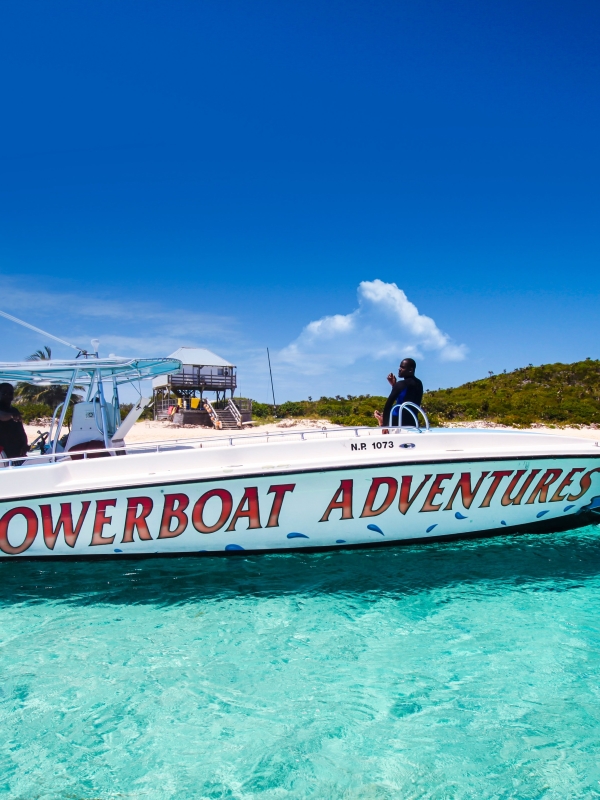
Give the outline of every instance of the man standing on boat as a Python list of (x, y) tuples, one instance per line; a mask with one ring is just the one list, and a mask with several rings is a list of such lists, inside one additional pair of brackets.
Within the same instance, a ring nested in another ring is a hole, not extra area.
[[(386, 402), (383, 414), (375, 410), (374, 414), (380, 426), (387, 426), (391, 424), (390, 413), (393, 407), (406, 402), (410, 402), (420, 406), (423, 394), (423, 386), (421, 381), (415, 377), (416, 363), (412, 358), (406, 358), (400, 363), (398, 375), (399, 381), (392, 372), (386, 377), (391, 386), (392, 390)], [(415, 422), (413, 416), (408, 410), (403, 409), (401, 425), (413, 426)], [(397, 416), (398, 412), (393, 415)]]
[(27, 438), (19, 410), (11, 404), (14, 398), (14, 387), (9, 383), (0, 383), (0, 451), (4, 451), (7, 458), (17, 458), (26, 455), (28, 446)]

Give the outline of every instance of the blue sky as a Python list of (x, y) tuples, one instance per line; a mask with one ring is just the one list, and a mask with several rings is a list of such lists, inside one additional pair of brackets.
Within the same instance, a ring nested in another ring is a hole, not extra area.
[[(0, 6), (3, 123), (0, 127), (0, 308), (66, 338), (85, 343), (97, 335), (104, 354), (166, 355), (181, 344), (207, 346), (238, 364), (242, 393), (264, 401), (270, 397), (265, 348), (272, 349), (277, 401), (329, 394), (386, 393), (385, 376), (407, 352), (416, 354), (426, 387), (447, 386), (525, 364), (598, 357), (600, 118), (600, 5), (589, 2), (282, 2), (32, 2), (21, 0)], [(1, 360), (19, 359), (47, 342), (0, 319)]]

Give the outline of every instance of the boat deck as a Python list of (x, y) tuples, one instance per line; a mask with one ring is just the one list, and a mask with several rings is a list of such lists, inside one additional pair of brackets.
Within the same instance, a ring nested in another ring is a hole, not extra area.
[(0, 500), (21, 495), (33, 496), (65, 490), (76, 491), (100, 490), (115, 486), (143, 486), (174, 482), (217, 480), (224, 478), (370, 468), (374, 467), (494, 461), (528, 461), (532, 459), (561, 458), (600, 458), (600, 444), (593, 441), (526, 432), (485, 430), (392, 428), (386, 434), (382, 428), (357, 427), (258, 434), (241, 433), (237, 435), (207, 439), (148, 442), (83, 453), (36, 456), (4, 462), (8, 468), (0, 469)]
[[(90, 460), (105, 456), (127, 456), (169, 453), (176, 451), (218, 449), (276, 444), (283, 445), (328, 440), (339, 441), (371, 439), (381, 444), (374, 449), (389, 449), (384, 445), (397, 443), (398, 448), (409, 447), (403, 442), (407, 437), (419, 442), (419, 451), (424, 445), (430, 455), (436, 450), (440, 456), (445, 453), (470, 451), (493, 448), (493, 453), (513, 451), (518, 453), (524, 449), (529, 452), (551, 451), (558, 454), (574, 451), (578, 454), (595, 452), (589, 448), (600, 448), (600, 431), (598, 441), (573, 437), (558, 437), (548, 433), (500, 429), (434, 428), (428, 430), (414, 428), (340, 427), (278, 432), (268, 432), (236, 433), (229, 436), (163, 439), (117, 445), (112, 447), (79, 452), (73, 457), (68, 453), (33, 455), (26, 458), (0, 460), (0, 466), (23, 470), (29, 467), (75, 460)], [(463, 446), (449, 448), (442, 446), (449, 441)], [(417, 443), (411, 443), (411, 450)], [(401, 442), (397, 437), (403, 437)]]

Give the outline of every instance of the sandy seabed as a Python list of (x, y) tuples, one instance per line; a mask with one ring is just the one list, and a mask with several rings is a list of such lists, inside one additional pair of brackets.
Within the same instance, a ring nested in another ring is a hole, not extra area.
[[(169, 422), (157, 421), (144, 421), (136, 423), (126, 438), (126, 442), (132, 443), (178, 439), (194, 439), (237, 436), (241, 434), (250, 436), (268, 433), (282, 433), (289, 429), (295, 431), (341, 428), (326, 420), (304, 420), (284, 419), (277, 423), (249, 427), (245, 426), (243, 430), (223, 431), (197, 426), (176, 426)], [(532, 432), (591, 439), (600, 442), (600, 429), (591, 426), (563, 427), (559, 428), (537, 425), (530, 428), (513, 428), (484, 421), (477, 421), (468, 423), (458, 423), (451, 427), (528, 431)], [(48, 426), (25, 425), (28, 439), (31, 443), (40, 431), (48, 430)]]

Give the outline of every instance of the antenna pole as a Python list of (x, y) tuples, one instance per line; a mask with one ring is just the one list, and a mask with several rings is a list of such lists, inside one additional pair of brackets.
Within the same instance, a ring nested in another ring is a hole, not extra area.
[(0, 310), (0, 315), (14, 322), (52, 339), (62, 344), (77, 350), (79, 354), (87, 355), (87, 351), (72, 344), (51, 334), (7, 313)]
[(273, 400), (274, 412), (276, 409), (276, 404), (274, 392), (273, 379), (270, 358), (269, 349), (267, 346), (267, 354), (269, 367), (270, 379), (272, 391)]

